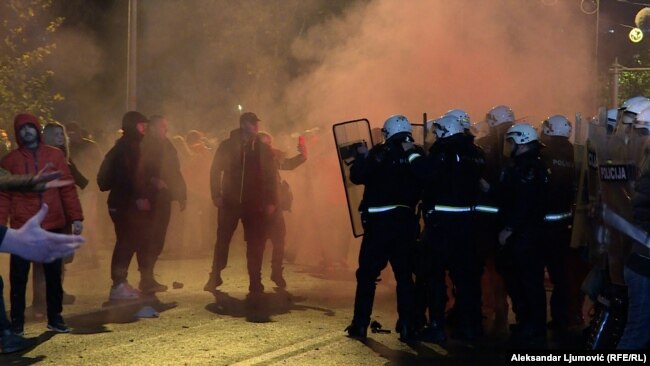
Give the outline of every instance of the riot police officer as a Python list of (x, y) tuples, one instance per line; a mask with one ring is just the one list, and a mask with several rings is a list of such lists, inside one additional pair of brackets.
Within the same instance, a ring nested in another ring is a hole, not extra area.
[(485, 284), (483, 297), (485, 307), (491, 310), (494, 315), (493, 328), (499, 332), (507, 327), (508, 311), (507, 293), (502, 278), (495, 269), (495, 253), (498, 246), (497, 238), (500, 228), (498, 217), (498, 200), (496, 188), (501, 172), (507, 163), (503, 151), (505, 133), (515, 121), (515, 115), (511, 108), (505, 105), (499, 105), (492, 108), (486, 113), (485, 122), (488, 126), (489, 134), (476, 140), (476, 144), (484, 151), (486, 162), (484, 177), (491, 188), (485, 192), (480, 194), (476, 208), (476, 231), (480, 233), (478, 237), (479, 254), (484, 263), (484, 269), (483, 279)]
[(386, 120), (382, 130), (385, 141), (375, 146), (369, 151), (362, 148), (352, 165), (350, 172), (350, 180), (355, 184), (364, 184), (363, 198), (360, 207), (364, 231), (359, 257), (359, 267), (356, 273), (357, 283), (353, 321), (346, 329), (349, 336), (362, 339), (366, 337), (372, 311), (376, 285), (380, 273), (390, 261), (397, 284), (397, 309), (400, 320), (398, 330), (401, 341), (409, 341), (412, 337), (412, 326), (414, 286), (412, 276), (411, 257), (417, 234), (417, 221), (414, 209), (420, 199), (421, 191), (420, 184), (410, 169), (402, 143), (413, 143), (411, 123), (403, 115), (393, 115)]
[(565, 116), (559, 115), (553, 115), (543, 121), (541, 140), (546, 146), (542, 158), (545, 166), (550, 170), (549, 191), (554, 193), (548, 197), (546, 214), (544, 221), (543, 239), (546, 265), (553, 287), (550, 303), (552, 321), (548, 324), (551, 328), (563, 332), (569, 325), (569, 288), (568, 261), (572, 231), (572, 215), (575, 198), (575, 170), (573, 145), (569, 140), (572, 128), (571, 124)]
[[(649, 312), (650, 300), (648, 296), (650, 292), (650, 250), (636, 242), (634, 242), (624, 268), (624, 276), (628, 292), (629, 305), (626, 324), (620, 341), (617, 347), (618, 349), (633, 350), (647, 349), (650, 344), (650, 316)], [(635, 138), (644, 141), (640, 156), (639, 175), (635, 182), (632, 203), (633, 222), (647, 232), (650, 232), (650, 148), (648, 144), (650, 133), (650, 107), (637, 114), (633, 125)]]
[(507, 290), (511, 298), (518, 323), (512, 328), (512, 341), (527, 346), (543, 345), (546, 338), (546, 304), (544, 284), (544, 265), (542, 245), (540, 240), (546, 209), (545, 204), (547, 192), (548, 174), (540, 155), (541, 145), (538, 140), (537, 131), (529, 124), (517, 124), (508, 129), (505, 138), (506, 146), (503, 150), (509, 152), (510, 159), (500, 178), (499, 191), (499, 213), (504, 227), (499, 234), (499, 242), (502, 247), (497, 259), (497, 267), (503, 274)]
[(436, 139), (426, 158), (411, 153), (409, 159), (417, 175), (424, 179), (423, 208), (425, 215), (425, 233), (424, 240), (427, 251), (428, 270), (425, 275), (429, 293), (430, 321), (428, 328), (423, 331), (422, 339), (437, 343), (445, 340), (444, 317), (447, 300), (445, 273), (447, 269), (454, 286), (459, 323), (454, 335), (464, 340), (473, 340), (482, 334), (481, 293), (480, 281), (481, 267), (477, 253), (475, 231), (471, 229), (474, 225), (474, 210), (480, 188), (480, 181), (485, 161), (482, 151), (473, 143), (473, 136), (467, 135), (461, 118), (448, 114), (434, 121), (433, 126)]

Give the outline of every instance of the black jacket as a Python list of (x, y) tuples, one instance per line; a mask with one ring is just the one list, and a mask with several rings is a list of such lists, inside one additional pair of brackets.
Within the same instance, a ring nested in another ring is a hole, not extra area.
[(125, 135), (116, 141), (115, 145), (109, 150), (101, 164), (97, 178), (98, 185), (101, 191), (110, 191), (108, 199), (109, 210), (115, 210), (136, 209), (136, 200), (142, 198), (146, 198), (146, 193), (143, 189), (145, 182), (139, 171), (138, 166), (140, 158), (140, 147), (141, 137), (132, 135)]
[(447, 138), (437, 140), (431, 147), (427, 157), (417, 159), (412, 162), (414, 169), (419, 177), (424, 179), (424, 185), (423, 202), (425, 210), (429, 210), (435, 205), (444, 205), (460, 207), (471, 207), (477, 204), (477, 200), (480, 190), (479, 181), (482, 176), (485, 165), (485, 158), (480, 148), (473, 143), (473, 136), (458, 134)]
[(545, 136), (542, 141), (546, 146), (542, 152), (542, 160), (550, 172), (548, 191), (553, 193), (549, 195), (547, 205), (547, 213), (560, 213), (571, 212), (574, 206), (577, 188), (576, 183), (576, 173), (574, 161), (574, 150), (572, 145), (568, 138), (559, 136)]
[[(185, 201), (187, 198), (187, 190), (185, 181), (181, 171), (180, 163), (177, 152), (174, 146), (168, 138), (159, 138), (152, 134), (144, 137), (142, 144), (142, 149), (143, 155), (141, 160), (143, 172), (142, 173), (148, 188), (147, 193), (154, 206), (158, 203), (167, 204), (172, 201)], [(152, 178), (162, 180), (167, 187), (160, 189), (153, 184)]]
[(402, 205), (415, 208), (421, 196), (421, 184), (411, 168), (406, 154), (400, 144), (405, 141), (406, 135), (400, 136), (396, 135), (385, 142), (375, 146), (369, 151), (367, 156), (357, 156), (352, 164), (350, 172), (350, 179), (352, 183), (365, 185), (363, 197), (359, 210), (364, 211), (369, 207), (377, 207), (395, 205)]
[(267, 205), (277, 205), (277, 182), (278, 172), (272, 149), (257, 138), (247, 142), (242, 141), (241, 128), (231, 131), (230, 137), (220, 144), (214, 156), (210, 171), (211, 196), (214, 202), (221, 198), (225, 207), (239, 207), (246, 211), (262, 211)]
[(538, 227), (543, 224), (546, 211), (546, 204), (549, 176), (546, 168), (541, 160), (539, 148), (535, 148), (520, 155), (511, 158), (507, 166), (502, 172), (498, 189), (499, 199), (500, 216), (504, 225), (512, 229), (515, 233)]

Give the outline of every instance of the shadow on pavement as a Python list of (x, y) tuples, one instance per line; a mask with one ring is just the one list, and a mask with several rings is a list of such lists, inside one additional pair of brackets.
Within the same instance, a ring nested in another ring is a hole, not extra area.
[(239, 299), (231, 296), (227, 293), (216, 290), (212, 293), (215, 297), (215, 302), (206, 305), (205, 309), (209, 311), (217, 314), (230, 316), (238, 318), (245, 318), (248, 322), (261, 323), (272, 322), (272, 316), (289, 313), (291, 311), (295, 311), (314, 310), (323, 312), (326, 316), (334, 316), (335, 314), (332, 310), (324, 308), (297, 304), (306, 300), (306, 298), (292, 295), (288, 291), (276, 288), (276, 292), (256, 293), (250, 293), (243, 299)]
[(177, 302), (165, 303), (160, 302), (156, 296), (148, 296), (139, 300), (119, 301), (109, 301), (102, 304), (102, 309), (91, 312), (68, 317), (66, 321), (73, 329), (72, 334), (92, 334), (110, 332), (105, 325), (110, 323), (119, 324), (135, 322), (139, 319), (136, 314), (139, 310), (146, 306), (152, 307), (156, 312), (161, 313), (177, 306)]
[(46, 356), (42, 355), (31, 357), (24, 356), (28, 353), (32, 351), (39, 345), (46, 342), (52, 338), (56, 333), (48, 331), (41, 334), (37, 337), (27, 338), (27, 341), (31, 343), (31, 346), (23, 350), (9, 354), (0, 354), (0, 365), (31, 365), (42, 362), (46, 359)]

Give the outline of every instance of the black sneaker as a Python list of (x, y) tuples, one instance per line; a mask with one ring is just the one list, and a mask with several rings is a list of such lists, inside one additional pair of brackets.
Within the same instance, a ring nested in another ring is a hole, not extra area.
[(275, 273), (271, 275), (271, 279), (277, 286), (277, 287), (282, 289), (286, 288), (287, 284), (282, 274), (283, 273)]
[(350, 338), (360, 339), (363, 340), (367, 338), (367, 327), (365, 327), (359, 326), (353, 323), (351, 323), (345, 330)]
[(155, 279), (151, 279), (141, 280), (139, 284), (139, 288), (142, 293), (147, 293), (149, 294), (159, 292), (163, 292), (167, 291), (168, 287), (168, 286), (158, 283)]
[(426, 327), (424, 329), (420, 334), (420, 339), (423, 341), (438, 344), (447, 341), (447, 337), (443, 324), (434, 321)]
[(11, 328), (11, 332), (15, 335), (20, 336), (20, 337), (24, 336), (24, 327), (23, 323), (13, 322), (12, 323)]
[(254, 281), (256, 282), (251, 282), (249, 286), (249, 292), (252, 293), (263, 293), (264, 291), (264, 287), (262, 283), (260, 282)]
[(9, 330), (4, 330), (1, 334), (1, 345), (3, 354), (17, 352), (26, 349), (35, 345), (36, 343), (35, 339), (26, 339), (19, 335), (15, 334)]
[(59, 321), (48, 323), (47, 328), (48, 330), (59, 333), (69, 333), (71, 332), (71, 328), (66, 325), (63, 321), (64, 320), (59, 320)]
[(204, 286), (204, 291), (210, 292), (214, 292), (218, 286), (219, 287), (222, 283), (223, 285), (223, 281), (220, 275), (220, 273), (215, 273), (217, 274), (211, 274), (208, 281), (207, 282)]

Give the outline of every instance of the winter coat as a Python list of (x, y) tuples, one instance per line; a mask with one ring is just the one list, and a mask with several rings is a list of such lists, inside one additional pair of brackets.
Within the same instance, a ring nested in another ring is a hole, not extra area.
[[(41, 226), (46, 230), (63, 228), (72, 222), (83, 220), (82, 209), (74, 186), (68, 186), (46, 190), (42, 192), (0, 192), (0, 223), (5, 223), (11, 218), (10, 227), (19, 228), (30, 218), (37, 213), (43, 203), (48, 204), (49, 210)], [(21, 145), (20, 138), (17, 138), (19, 148), (9, 153), (0, 162), (0, 167), (13, 174), (26, 175), (36, 175), (46, 164), (51, 163), (53, 169), (62, 173), (61, 180), (72, 180), (72, 176), (63, 152), (57, 148), (40, 143), (36, 149), (30, 149)], [(14, 125), (16, 137), (21, 127), (27, 124), (32, 124), (40, 134), (40, 125), (36, 117), (26, 114), (20, 114), (15, 118)]]
[(276, 206), (278, 202), (277, 193), (277, 179), (278, 173), (273, 151), (270, 147), (256, 138), (251, 141), (244, 143), (241, 137), (241, 128), (231, 132), (230, 138), (223, 141), (219, 146), (215, 154), (210, 171), (210, 179), (212, 199), (215, 203), (222, 198), (225, 207), (238, 207), (245, 211), (263, 211), (266, 206), (272, 205)]

